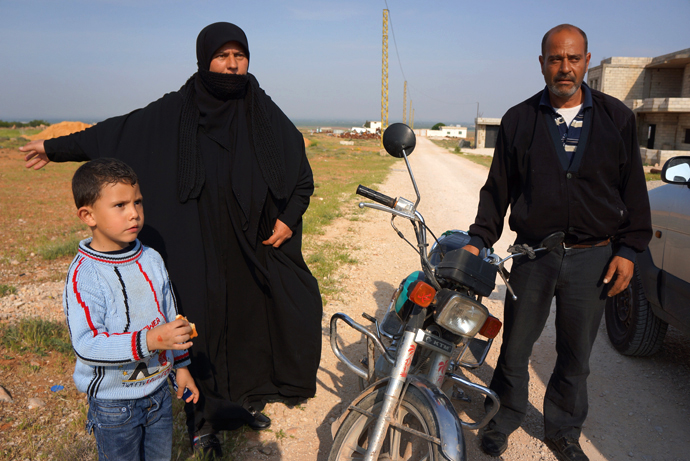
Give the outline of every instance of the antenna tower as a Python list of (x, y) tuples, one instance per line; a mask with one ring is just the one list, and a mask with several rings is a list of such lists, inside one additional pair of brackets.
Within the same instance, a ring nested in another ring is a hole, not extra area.
[(404, 84), (404, 90), (403, 109), (403, 123), (406, 124), (407, 122), (407, 81), (405, 81)]
[(381, 99), (381, 133), (383, 136), (383, 131), (387, 128), (388, 124), (388, 26), (389, 10), (384, 8), (383, 13), (383, 28), (382, 51), (382, 76)]

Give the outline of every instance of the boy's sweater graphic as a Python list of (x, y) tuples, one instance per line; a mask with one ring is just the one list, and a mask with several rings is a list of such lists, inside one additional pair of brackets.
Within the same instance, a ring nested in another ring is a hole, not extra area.
[(189, 352), (185, 350), (148, 351), (146, 333), (152, 328), (175, 319), (177, 308), (170, 281), (162, 259), (156, 251), (143, 245), (137, 240), (123, 252), (109, 253), (98, 252), (89, 247), (90, 238), (80, 242), (78, 254), (70, 265), (63, 297), (63, 306), (77, 360), (74, 375), (74, 380), (78, 390), (99, 399), (138, 399), (150, 394), (163, 384), (171, 369), (190, 365)]

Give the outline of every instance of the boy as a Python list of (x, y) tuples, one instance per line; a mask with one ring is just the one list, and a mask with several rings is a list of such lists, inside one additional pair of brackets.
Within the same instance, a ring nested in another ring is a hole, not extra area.
[(172, 404), (166, 378), (174, 368), (177, 372), (178, 389), (176, 398), (180, 399), (186, 386), (192, 393), (185, 401), (197, 403), (199, 392), (188, 370), (191, 327), (185, 319), (174, 320), (177, 313), (173, 291), (162, 259), (156, 251), (142, 245), (136, 238), (144, 223), (142, 197), (135, 172), (123, 162), (115, 159), (101, 158), (82, 165), (74, 174), (72, 186), (78, 217), (91, 228), (93, 237), (80, 242), (78, 254), (70, 265), (64, 292), (63, 303), (73, 346), (77, 359), (73, 377), (78, 390), (87, 394), (89, 404), (87, 432), (95, 431), (99, 459), (121, 460), (170, 460), (172, 448)]

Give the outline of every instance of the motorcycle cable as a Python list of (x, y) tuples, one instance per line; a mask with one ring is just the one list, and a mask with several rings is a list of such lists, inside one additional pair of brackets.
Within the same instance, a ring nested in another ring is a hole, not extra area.
[[(394, 220), (396, 217), (394, 214), (391, 218), (391, 225), (399, 237), (409, 244), (417, 254), (421, 256), (419, 251), (404, 235), (394, 224)], [(415, 232), (417, 232), (417, 230), (414, 222), (412, 222), (412, 226), (415, 227)]]

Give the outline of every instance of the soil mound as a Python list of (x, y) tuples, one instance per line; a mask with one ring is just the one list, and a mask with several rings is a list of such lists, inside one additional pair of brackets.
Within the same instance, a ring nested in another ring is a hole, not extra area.
[(29, 139), (34, 140), (45, 139), (45, 140), (67, 135), (81, 131), (91, 126), (91, 125), (81, 122), (76, 122), (64, 121), (50, 126), (38, 134), (32, 136), (28, 136)]

